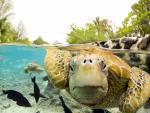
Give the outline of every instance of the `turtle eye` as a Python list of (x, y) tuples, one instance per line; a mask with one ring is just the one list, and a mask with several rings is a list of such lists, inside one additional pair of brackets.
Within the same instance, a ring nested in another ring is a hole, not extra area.
[(70, 70), (73, 71), (75, 70), (73, 68), (70, 64), (69, 66)]
[(105, 64), (103, 60), (103, 69), (107, 68), (106, 67), (106, 62)]
[(106, 64), (103, 59), (102, 61), (101, 59), (101, 64), (100, 65), (102, 70), (105, 70), (106, 68)]

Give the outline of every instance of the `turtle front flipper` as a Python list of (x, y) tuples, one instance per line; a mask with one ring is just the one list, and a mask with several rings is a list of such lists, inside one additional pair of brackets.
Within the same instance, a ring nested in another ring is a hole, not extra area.
[(128, 87), (126, 92), (123, 95), (121, 99), (122, 100), (119, 107), (120, 107), (120, 110), (124, 113), (136, 113), (137, 110), (144, 105), (149, 98), (150, 96), (150, 75), (147, 73), (138, 68), (134, 67), (131, 70), (131, 77), (128, 83)]
[(70, 52), (68, 51), (58, 50), (60, 49), (54, 48), (49, 48), (48, 50), (47, 48), (47, 53), (45, 57), (45, 68), (48, 74), (48, 77), (51, 81), (55, 87), (62, 89), (66, 88), (67, 86), (69, 70), (69, 65), (71, 58), (72, 57)]

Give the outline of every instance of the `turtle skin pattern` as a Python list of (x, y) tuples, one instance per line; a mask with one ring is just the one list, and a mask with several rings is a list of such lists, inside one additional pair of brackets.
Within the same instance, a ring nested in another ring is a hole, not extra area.
[(69, 72), (69, 63), (71, 59), (71, 55), (70, 52), (66, 51), (62, 51), (55, 48), (51, 49), (47, 49), (47, 54), (45, 58), (45, 68), (47, 71), (49, 79), (54, 85), (55, 86), (61, 89), (65, 88), (68, 81), (67, 79), (67, 75)]
[(130, 79), (128, 83), (128, 87), (127, 90), (122, 97), (121, 102), (119, 107), (122, 112), (127, 113), (135, 113), (137, 109), (138, 109), (143, 105), (144, 105), (149, 98), (150, 96), (150, 77), (149, 77), (150, 75), (147, 73), (138, 68), (134, 67), (131, 70), (131, 75)]

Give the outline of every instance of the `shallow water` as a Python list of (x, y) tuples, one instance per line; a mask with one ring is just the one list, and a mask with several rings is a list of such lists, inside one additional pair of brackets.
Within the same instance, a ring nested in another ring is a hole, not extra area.
[[(29, 75), (24, 73), (24, 67), (30, 63), (35, 62), (39, 64), (42, 68), (44, 66), (44, 62), (43, 64), (45, 53), (47, 52), (44, 49), (40, 48), (36, 48), (24, 46), (0, 46), (0, 85), (4, 87), (4, 89), (17, 87), (20, 88), (21, 88), (23, 84), (24, 86), (24, 82), (26, 82), (30, 83), (31, 80)], [(42, 73), (39, 74), (45, 75), (46, 73), (44, 72)], [(40, 77), (42, 76), (37, 76), (37, 80)]]
[[(12, 45), (1, 45), (0, 48), (0, 113), (62, 113), (64, 112), (61, 103), (59, 99), (59, 90), (52, 89), (51, 85), (49, 88), (47, 87), (48, 81), (44, 81), (43, 78), (47, 75), (45, 71), (44, 71), (40, 73), (32, 73), (31, 75), (27, 73), (24, 73), (24, 68), (30, 63), (34, 62), (38, 64), (43, 68), (44, 68), (44, 59), (46, 52), (47, 51), (43, 48), (27, 46), (23, 46), (17, 45), (18, 46)], [(23, 94), (28, 100), (32, 106), (33, 107), (26, 107), (18, 106), (15, 101), (11, 100), (6, 97), (8, 96), (3, 94), (2, 90), (15, 90)], [(38, 103), (36, 103), (34, 98), (28, 94), (34, 92), (33, 85), (33, 84), (30, 77), (36, 76), (36, 82), (38, 85), (40, 89), (42, 94), (49, 98), (46, 99), (42, 98), (40, 98)], [(77, 103), (75, 103), (73, 99), (68, 99), (69, 105), (72, 109), (73, 113), (90, 113), (91, 110), (87, 108), (82, 107)], [(62, 91), (61, 92), (62, 95), (67, 95), (67, 93)], [(70, 95), (66, 96), (69, 97), (69, 96)], [(74, 104), (69, 104), (72, 103)]]
[[(0, 113), (62, 113), (64, 112), (61, 103), (60, 105), (59, 94), (63, 96), (66, 103), (73, 113), (92, 113), (91, 109), (81, 105), (75, 101), (64, 91), (60, 91), (53, 88), (51, 87), (53, 86), (48, 86), (48, 81), (44, 81), (43, 78), (48, 74), (44, 71), (40, 73), (35, 73), (29, 74), (24, 72), (24, 67), (25, 67), (30, 63), (34, 62), (38, 64), (43, 68), (44, 68), (44, 59), (46, 52), (45, 48), (27, 46), (13, 45), (0, 45)], [(32, 107), (25, 107), (19, 106), (13, 101), (7, 98), (7, 96), (2, 93), (2, 90), (14, 90), (18, 91), (24, 95), (28, 100), (31, 103)], [(36, 76), (36, 82), (38, 85), (41, 91), (41, 93), (48, 97), (48, 99), (40, 99), (38, 103), (36, 103), (33, 97), (28, 94), (33, 92), (33, 84), (30, 77)], [(115, 108), (110, 110), (113, 113), (121, 113)]]
[[(40, 66), (44, 68), (44, 58), (46, 51), (42, 48), (37, 48), (25, 46), (13, 46), (7, 45), (9, 46), (0, 46), (0, 94), (1, 94), (0, 98), (4, 100), (0, 102), (0, 113), (4, 112), (8, 112), (12, 113), (8, 110), (4, 108), (11, 108), (12, 105), (16, 103), (14, 101), (8, 100), (6, 96), (2, 95), (2, 90), (16, 90), (20, 92), (27, 97), (28, 97), (29, 93), (33, 92), (33, 85), (31, 81), (31, 76), (36, 76), (37, 80), (36, 80), (39, 85), (39, 86), (41, 90), (43, 86), (44, 87), (43, 81), (41, 81), (42, 77), (45, 76), (46, 76), (46, 72), (38, 73), (34, 73), (31, 75), (24, 73), (24, 67), (30, 63), (35, 62), (39, 64)], [(33, 99), (32, 100), (33, 102)], [(9, 102), (11, 103), (8, 103)], [(16, 106), (17, 108), (17, 105)]]

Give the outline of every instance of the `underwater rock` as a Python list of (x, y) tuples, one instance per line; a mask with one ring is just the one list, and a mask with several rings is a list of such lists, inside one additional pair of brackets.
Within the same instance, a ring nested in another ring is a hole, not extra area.
[(3, 108), (6, 109), (12, 106), (9, 104), (8, 105), (4, 105)]
[(146, 109), (145, 109), (143, 105), (136, 113), (150, 113), (150, 108)]
[(35, 112), (38, 113), (40, 113), (40, 111)]
[(125, 61), (132, 67), (135, 66), (133, 67), (137, 67), (141, 69), (142, 69), (147, 72), (150, 73), (150, 54), (145, 54), (144, 52), (142, 53), (133, 53), (129, 51), (128, 52), (120, 53), (115, 53), (115, 55), (119, 56), (121, 58)]
[(145, 105), (144, 106), (145, 109), (150, 109), (150, 97), (149, 99)]
[(61, 105), (61, 101), (60, 103), (59, 98), (60, 90), (56, 88), (54, 88), (54, 87), (50, 81), (48, 80), (47, 86), (46, 86), (44, 91), (44, 95), (49, 98), (50, 102), (49, 100), (49, 104), (59, 106)]
[(52, 83), (48, 80), (47, 86), (46, 87), (44, 91), (44, 94), (49, 95), (47, 96), (52, 97), (54, 95), (59, 95), (60, 91), (59, 89), (55, 88), (54, 87)]

